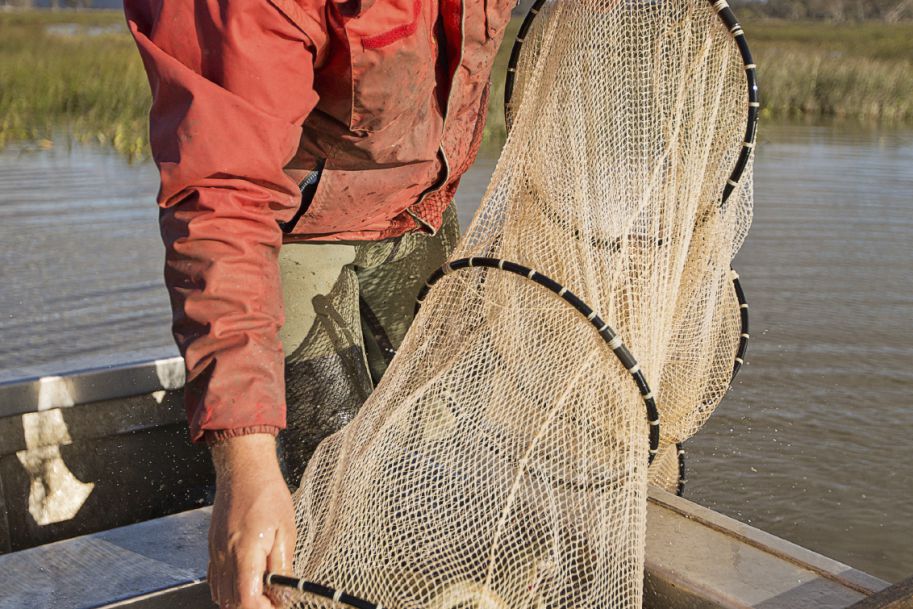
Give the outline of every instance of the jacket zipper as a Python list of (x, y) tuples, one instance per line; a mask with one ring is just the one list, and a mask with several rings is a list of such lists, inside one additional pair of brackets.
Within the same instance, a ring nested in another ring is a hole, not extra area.
[[(413, 208), (420, 205), (428, 195), (440, 191), (449, 181), (451, 169), (443, 144), (443, 138), (446, 131), (447, 120), (449, 116), (449, 109), (454, 91), (457, 77), (464, 53), (465, 37), (465, 0), (460, 0), (461, 10), (460, 41), (459, 54), (456, 68), (453, 73), (454, 75), (445, 105), (442, 129), (442, 140), (439, 146), (439, 150), (444, 163), (444, 177), (440, 182), (439, 186), (431, 189), (422, 194), (418, 201), (407, 209), (407, 213), (418, 223), (426, 228), (433, 237), (439, 231), (413, 211)], [(437, 8), (440, 12), (440, 3)]]
[(326, 163), (326, 159), (318, 159), (316, 168), (310, 172), (298, 186), (301, 197), (298, 209), (292, 218), (286, 222), (278, 222), (281, 231), (285, 234), (290, 234), (294, 229), (301, 218), (307, 211), (314, 199)]

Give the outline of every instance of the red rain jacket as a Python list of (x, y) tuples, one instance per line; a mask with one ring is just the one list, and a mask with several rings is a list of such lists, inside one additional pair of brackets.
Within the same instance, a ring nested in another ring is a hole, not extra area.
[[(217, 439), (254, 432), (275, 433), (286, 425), (282, 350), (277, 336), (284, 316), (277, 258), (283, 240), (367, 240), (398, 236), (414, 229), (436, 230), (461, 176), (474, 160), (484, 124), (491, 67), (514, 0), (125, 0), (125, 13), (146, 67), (152, 89), (151, 148), (161, 174), (160, 227), (166, 250), (165, 277), (172, 303), (174, 335), (187, 365), (186, 406), (193, 439)], [(447, 42), (441, 62), (437, 64), (439, 38)], [(316, 188), (298, 186), (311, 183), (319, 170)]]

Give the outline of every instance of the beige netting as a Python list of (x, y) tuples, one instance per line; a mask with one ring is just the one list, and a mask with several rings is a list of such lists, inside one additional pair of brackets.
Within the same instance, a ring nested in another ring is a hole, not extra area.
[(678, 492), (679, 486), (684, 481), (680, 479), (680, 466), (678, 450), (677, 444), (665, 444), (648, 470), (648, 479), (649, 483), (669, 492)]
[[(470, 268), (447, 274), (431, 289), (411, 330), (380, 385), (352, 422), (318, 446), (296, 494), (299, 534), (295, 567), (298, 577), (336, 592), (337, 602), (307, 592), (296, 597), (302, 607), (343, 607), (354, 598), (392, 609), (640, 607), (641, 599), (648, 464), (648, 427), (643, 401), (634, 382), (592, 325), (562, 299), (526, 278), (496, 269)], [(505, 258), (535, 269), (574, 291), (617, 331), (638, 361), (654, 392), (661, 416), (661, 444), (666, 455), (701, 426), (728, 388), (739, 336), (738, 308), (728, 266), (749, 227), (751, 203), (750, 167), (723, 208), (719, 198), (741, 149), (747, 113), (745, 70), (733, 40), (707, 0), (561, 0), (547, 3), (525, 41), (511, 110), (512, 128), (487, 193), (455, 255)], [(658, 458), (656, 479), (670, 478), (668, 457)]]

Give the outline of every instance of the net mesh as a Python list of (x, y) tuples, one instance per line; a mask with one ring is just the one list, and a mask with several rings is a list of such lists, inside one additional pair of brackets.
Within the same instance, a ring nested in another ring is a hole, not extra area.
[(670, 488), (676, 480), (675, 444), (694, 434), (726, 392), (739, 339), (739, 309), (728, 268), (748, 229), (751, 213), (751, 165), (723, 207), (719, 199), (742, 145), (747, 109), (744, 67), (731, 36), (706, 0), (563, 0), (547, 2), (525, 39), (510, 109), (511, 131), (482, 204), (455, 254), (515, 260), (552, 278), (578, 295), (615, 328), (639, 363), (654, 392), (661, 416), (661, 451), (648, 473), (648, 423), (639, 389), (597, 331), (561, 298), (524, 277), (494, 269), (471, 268), (447, 274), (432, 288), (385, 377), (351, 423), (318, 445), (295, 495), (298, 531), (295, 575), (335, 591), (336, 600), (285, 589), (284, 602), (309, 607), (342, 607), (357, 601), (390, 608), (469, 609), (641, 606), (648, 476)]

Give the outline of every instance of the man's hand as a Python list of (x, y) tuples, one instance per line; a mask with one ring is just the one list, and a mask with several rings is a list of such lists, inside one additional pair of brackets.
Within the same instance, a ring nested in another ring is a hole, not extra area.
[(263, 576), (266, 571), (290, 574), (296, 534), (293, 507), (289, 491), (279, 469), (274, 438), (268, 434), (253, 434), (229, 439), (212, 447), (212, 454), (216, 472), (216, 495), (209, 535), (210, 564), (209, 579), (212, 598), (223, 609), (271, 609), (273, 605), (263, 593)]

